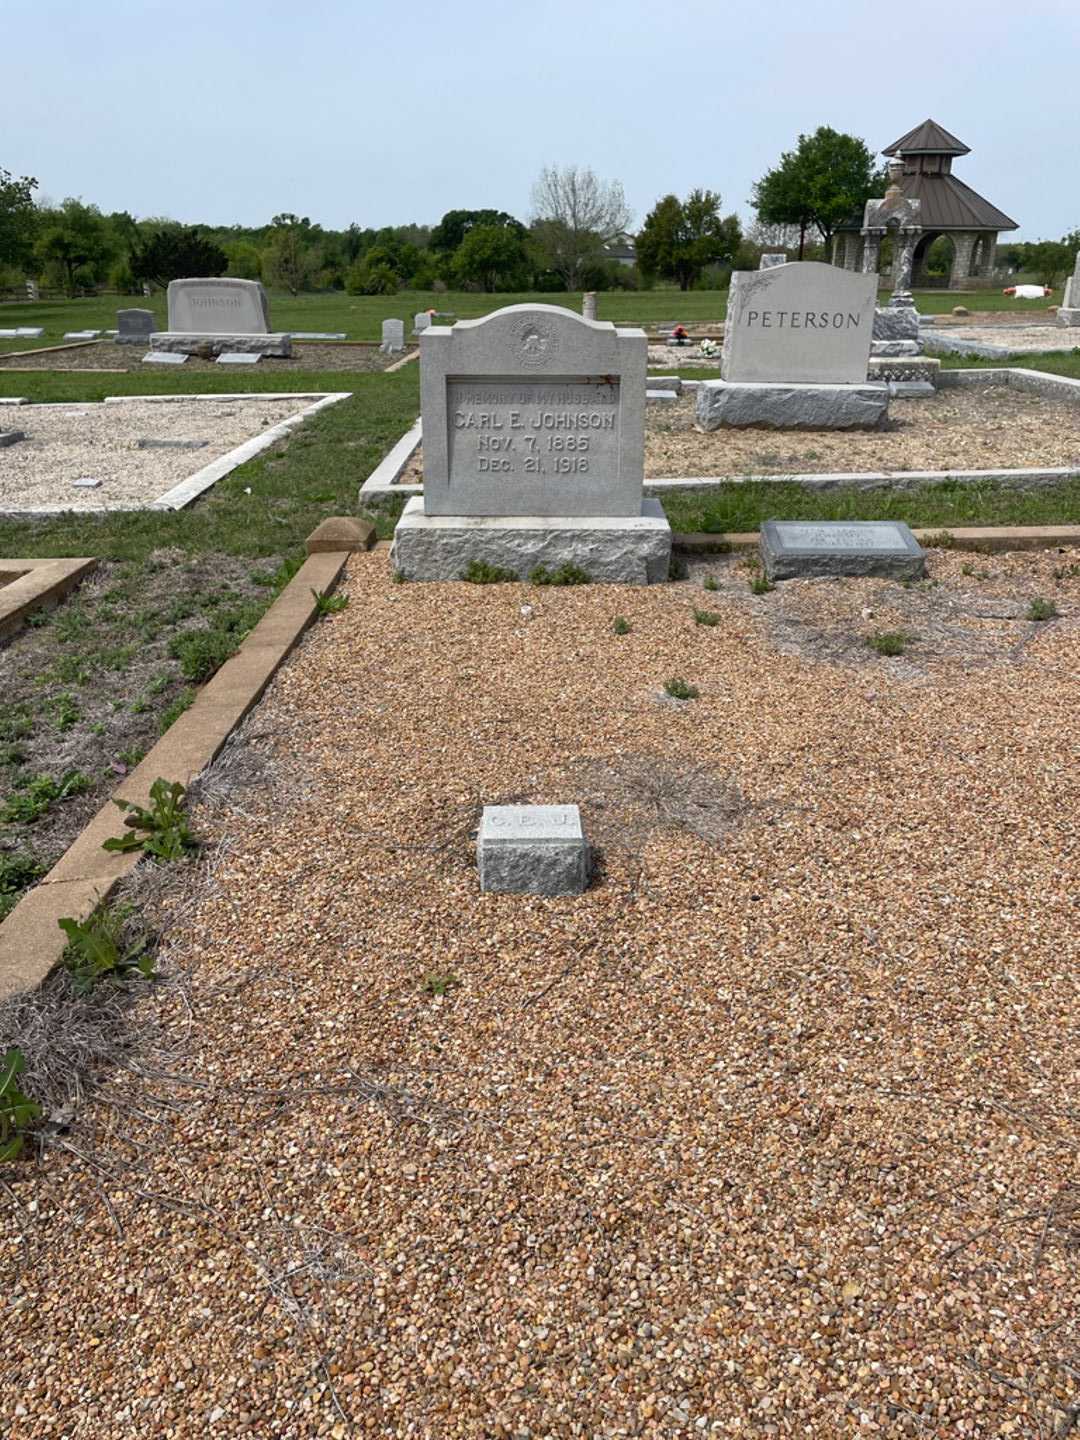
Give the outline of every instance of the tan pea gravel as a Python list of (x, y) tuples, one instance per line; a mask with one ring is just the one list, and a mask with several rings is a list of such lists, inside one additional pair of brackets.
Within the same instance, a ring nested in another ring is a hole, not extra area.
[[(1078, 1413), (1080, 1198), (1077, 1018), (1079, 552), (989, 559), (933, 552), (933, 586), (811, 581), (753, 597), (741, 565), (654, 589), (392, 584), (383, 550), (350, 562), (347, 611), (318, 623), (254, 712), (231, 790), (226, 766), (196, 817), (211, 846), (208, 864), (164, 897), (174, 923), (164, 965), (175, 981), (138, 1007), (162, 1026), (174, 1053), (112, 1080), (40, 1166), (8, 1167), (2, 1191), (6, 1321), (0, 1433), (35, 1437), (345, 1437), (886, 1436), (1065, 1437)], [(483, 801), (582, 801), (586, 828), (603, 847), (596, 884), (580, 899), (480, 895), (471, 839)], [(929, 636), (913, 661), (777, 647), (777, 617), (863, 637), (896, 613)], [(1023, 608), (1036, 593), (1056, 599), (1059, 621), (993, 620), (992, 654), (937, 635), (940, 617)], [(673, 674), (701, 689), (692, 704), (660, 697)], [(431, 973), (457, 980), (441, 998), (424, 989)]]
[[(0, 451), (0, 514), (54, 506), (90, 513), (120, 506), (146, 506), (214, 460), (313, 403), (311, 395), (271, 400), (256, 396), (235, 399), (157, 402), (135, 399), (105, 404), (33, 405), (19, 407), (19, 427), (27, 438)], [(141, 438), (160, 440), (203, 440), (207, 443), (200, 449), (138, 448)], [(77, 478), (96, 478), (102, 482), (96, 489), (74, 486)]]

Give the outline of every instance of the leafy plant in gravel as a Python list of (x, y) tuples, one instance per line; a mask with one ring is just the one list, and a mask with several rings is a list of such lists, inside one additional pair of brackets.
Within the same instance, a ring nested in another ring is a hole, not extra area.
[(323, 617), (339, 613), (349, 606), (349, 596), (342, 594), (329, 594), (312, 587), (311, 592), (314, 598), (317, 616)]
[(0, 823), (32, 823), (45, 814), (53, 803), (67, 799), (85, 792), (91, 785), (90, 779), (80, 771), (67, 771), (58, 781), (47, 775), (39, 775), (18, 786), (0, 811)]
[(58, 925), (68, 938), (63, 960), (72, 977), (73, 985), (78, 994), (86, 995), (104, 978), (124, 980), (134, 971), (149, 979), (155, 977), (153, 957), (147, 950), (148, 937), (142, 933), (129, 943), (124, 935), (132, 912), (132, 906), (115, 906), (96, 911), (86, 922), (81, 923), (70, 917), (58, 920)]
[(514, 571), (480, 560), (474, 559), (469, 561), (461, 574), (461, 579), (469, 583), (478, 584), (491, 584), (515, 582), (519, 579)]
[(613, 632), (617, 635), (625, 635), (630, 633), (632, 629), (631, 623), (624, 617), (620, 615), (615, 617), (612, 623)]
[(43, 867), (26, 854), (17, 852), (0, 853), (0, 920), (14, 907), (22, 891), (33, 885), (43, 872)]
[(16, 1159), (24, 1147), (26, 1134), (33, 1121), (40, 1118), (43, 1109), (20, 1089), (17, 1080), (25, 1068), (25, 1057), (17, 1047), (10, 1047), (0, 1060), (0, 1163)]
[(530, 582), (536, 586), (551, 586), (560, 587), (565, 586), (586, 585), (592, 582), (586, 571), (572, 562), (567, 562), (552, 571), (542, 566), (535, 568), (530, 574)]
[(717, 580), (714, 576), (707, 576), (703, 582), (703, 589), (710, 592), (716, 592), (719, 588), (719, 584)]
[(665, 682), (664, 689), (665, 693), (671, 698), (682, 701), (696, 700), (700, 695), (700, 690), (678, 677), (674, 677)]
[(450, 972), (443, 973), (433, 972), (426, 976), (424, 982), (424, 989), (431, 996), (443, 996), (453, 989), (459, 987), (461, 982), (457, 976)]
[(62, 731), (70, 729), (81, 717), (81, 711), (75, 697), (69, 693), (65, 692), (57, 696), (53, 702), (55, 711), (57, 728)]
[(129, 832), (121, 837), (113, 837), (102, 843), (105, 850), (128, 853), (138, 850), (157, 860), (178, 860), (197, 849), (199, 844), (190, 830), (184, 811), (186, 789), (178, 782), (168, 782), (160, 776), (150, 787), (151, 806), (147, 808), (125, 800), (115, 800), (117, 807), (126, 813), (125, 824)]
[(721, 615), (716, 612), (712, 612), (695, 608), (693, 612), (696, 625), (710, 627), (714, 627), (718, 625), (721, 619)]
[(1027, 613), (1028, 620), (1036, 622), (1045, 622), (1057, 617), (1059, 612), (1054, 601), (1039, 597), (1037, 597), (1031, 601)]
[(925, 548), (951, 549), (956, 547), (956, 541), (954, 535), (946, 529), (924, 535), (922, 543)]
[(181, 671), (185, 678), (199, 684), (210, 678), (236, 651), (248, 632), (254, 627), (263, 612), (263, 606), (258, 603), (249, 603), (215, 614), (213, 626), (192, 629), (175, 636), (170, 643), (169, 652), (172, 658), (179, 660)]
[(752, 594), (757, 595), (763, 595), (769, 593), (775, 589), (775, 585), (771, 582), (762, 574), (757, 574), (750, 580), (750, 589)]
[(866, 638), (867, 646), (881, 656), (892, 657), (902, 655), (915, 637), (903, 631), (878, 631)]

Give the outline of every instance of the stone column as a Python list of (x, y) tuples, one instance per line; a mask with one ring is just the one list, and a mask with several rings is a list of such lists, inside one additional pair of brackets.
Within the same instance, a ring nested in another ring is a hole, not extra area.
[(582, 310), (583, 318), (595, 321), (597, 317), (597, 297), (596, 292), (587, 292), (583, 293)]
[(909, 292), (912, 285), (914, 252), (921, 234), (920, 229), (904, 228), (897, 232), (896, 243), (896, 254), (894, 270), (894, 290), (898, 292)]
[(997, 236), (994, 232), (982, 236), (979, 272), (988, 279), (993, 277), (997, 243)]
[(973, 252), (977, 238), (976, 233), (965, 233), (952, 234), (954, 249), (954, 259), (950, 275), (949, 289), (960, 289), (971, 276)]
[(867, 227), (862, 232), (864, 242), (862, 274), (879, 273), (879, 261), (881, 241), (885, 233), (883, 229)]

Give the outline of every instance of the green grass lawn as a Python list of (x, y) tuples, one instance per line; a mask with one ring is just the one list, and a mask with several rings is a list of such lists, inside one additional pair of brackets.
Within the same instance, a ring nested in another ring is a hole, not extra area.
[[(352, 340), (379, 341), (384, 318), (404, 318), (408, 337), (414, 313), (431, 308), (456, 314), (460, 318), (475, 318), (506, 305), (530, 302), (560, 305), (581, 312), (581, 293), (534, 294), (524, 293), (491, 295), (463, 292), (401, 292), (394, 296), (351, 296), (341, 292), (294, 296), (279, 291), (271, 294), (272, 322), (276, 329), (343, 332)], [(0, 353), (60, 342), (65, 331), (115, 328), (118, 308), (152, 308), (160, 328), (166, 328), (166, 306), (164, 293), (149, 299), (111, 295), (81, 300), (0, 304), (0, 328), (41, 325), (46, 333), (39, 341), (0, 341)], [(598, 318), (622, 324), (639, 323), (648, 325), (670, 321), (692, 324), (721, 323), (726, 312), (727, 291), (685, 291), (664, 288), (638, 292), (602, 292), (598, 297)], [(1045, 313), (1047, 300), (1016, 301), (996, 291), (959, 292), (933, 290), (915, 292), (919, 309), (926, 313), (946, 313), (959, 303), (974, 311), (1020, 310)]]

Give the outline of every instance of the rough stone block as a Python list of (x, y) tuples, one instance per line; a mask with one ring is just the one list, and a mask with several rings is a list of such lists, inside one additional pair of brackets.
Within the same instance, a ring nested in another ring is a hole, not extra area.
[(535, 894), (552, 896), (581, 894), (589, 881), (589, 850), (582, 828), (579, 808), (575, 805), (539, 805), (531, 806), (484, 806), (477, 841), (477, 858), (481, 890), (489, 892)]
[(148, 339), (153, 351), (215, 356), (225, 353), (254, 353), (280, 358), (288, 358), (292, 355), (291, 335), (287, 333), (201, 333), (176, 331), (154, 332)]
[(911, 357), (902, 356), (889, 358), (870, 359), (868, 370), (868, 378), (871, 382), (880, 381), (922, 381), (937, 386), (942, 362), (938, 359), (922, 355)]
[(473, 559), (510, 571), (523, 581), (538, 567), (555, 569), (567, 563), (580, 567), (596, 583), (655, 584), (667, 579), (671, 550), (671, 530), (659, 500), (642, 499), (637, 517), (450, 516), (425, 514), (423, 499), (417, 495), (408, 502), (395, 529), (390, 563), (408, 581), (457, 581)]
[(913, 308), (888, 306), (875, 308), (872, 339), (876, 341), (893, 341), (912, 340), (917, 342), (919, 338), (919, 313)]
[(329, 517), (320, 523), (306, 540), (306, 551), (308, 555), (319, 553), (331, 553), (366, 550), (373, 544), (376, 536), (376, 527), (370, 522), (346, 516), (342, 517)]
[(709, 432), (724, 427), (756, 427), (784, 429), (876, 429), (888, 415), (888, 386), (869, 382), (861, 384), (821, 384), (745, 383), (710, 380), (699, 384), (696, 397), (696, 422), (699, 429)]
[(760, 529), (759, 547), (766, 576), (770, 581), (801, 577), (866, 576), (914, 580), (925, 574), (926, 560), (925, 553), (906, 524), (893, 521), (871, 522), (822, 522), (766, 521)]
[(920, 350), (919, 343), (914, 340), (875, 340), (871, 343), (870, 358), (885, 358), (907, 356), (913, 357), (918, 355)]

